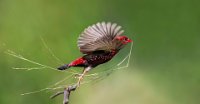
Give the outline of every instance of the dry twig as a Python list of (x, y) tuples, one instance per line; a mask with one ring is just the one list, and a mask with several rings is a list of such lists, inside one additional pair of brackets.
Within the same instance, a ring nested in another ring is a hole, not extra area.
[(52, 99), (58, 96), (59, 95), (64, 94), (63, 103), (64, 104), (68, 104), (69, 103), (69, 99), (71, 91), (75, 91), (77, 87), (77, 84), (69, 86), (66, 88), (64, 88), (64, 91), (61, 91), (56, 93), (50, 97)]

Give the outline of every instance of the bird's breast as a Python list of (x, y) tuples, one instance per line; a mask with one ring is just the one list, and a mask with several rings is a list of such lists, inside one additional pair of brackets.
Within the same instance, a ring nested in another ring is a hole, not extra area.
[(102, 53), (98, 54), (93, 54), (87, 55), (84, 57), (87, 61), (89, 65), (90, 64), (94, 66), (105, 63), (106, 62), (110, 60), (114, 57), (117, 52), (113, 51), (111, 52)]

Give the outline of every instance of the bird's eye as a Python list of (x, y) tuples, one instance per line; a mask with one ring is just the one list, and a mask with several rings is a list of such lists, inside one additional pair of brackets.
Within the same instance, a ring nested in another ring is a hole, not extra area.
[(125, 41), (127, 41), (127, 38), (124, 38)]

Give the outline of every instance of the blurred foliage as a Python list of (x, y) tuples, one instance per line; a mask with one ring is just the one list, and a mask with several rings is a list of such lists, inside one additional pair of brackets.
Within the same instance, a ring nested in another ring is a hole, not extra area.
[[(43, 88), (69, 75), (68, 74), (51, 70), (42, 70), (22, 71), (12, 70), (11, 67), (35, 67), (34, 65), (7, 55), (4, 52), (9, 49), (30, 59), (57, 68), (59, 65), (44, 46), (40, 38), (42, 36), (54, 54), (66, 63), (82, 55), (76, 45), (77, 38), (82, 31), (88, 26), (97, 22), (106, 21), (115, 22), (122, 25), (126, 35), (134, 40), (134, 49), (130, 67), (125, 70), (115, 72), (103, 80), (94, 84), (89, 83), (82, 86), (71, 95), (71, 104), (100, 104), (104, 103), (109, 104), (193, 104), (199, 104), (200, 90), (200, 56), (200, 13), (199, 0), (108, 0), (49, 0), (36, 0), (32, 1), (24, 0), (0, 0), (0, 78), (1, 83), (0, 90), (0, 103), (3, 104), (15, 103), (20, 104), (44, 104), (48, 103), (53, 104), (58, 103), (62, 103), (62, 96), (51, 101), (49, 97), (52, 93), (42, 92), (24, 96), (19, 95), (24, 92)], [(101, 69), (104, 69), (118, 62), (127, 54), (128, 48), (126, 48), (110, 62), (95, 69), (96, 72), (101, 72)], [(78, 67), (71, 69), (81, 71)]]

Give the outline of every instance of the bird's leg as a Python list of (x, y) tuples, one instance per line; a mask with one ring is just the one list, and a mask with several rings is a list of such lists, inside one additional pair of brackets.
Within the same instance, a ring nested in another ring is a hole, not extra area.
[(84, 76), (87, 72), (85, 69), (83, 72), (78, 78), (77, 86), (79, 87), (82, 80)]
[(84, 69), (82, 74), (80, 74), (80, 76), (78, 78), (77, 86), (79, 87), (81, 83), (81, 80), (83, 80), (84, 75), (91, 69), (93, 68), (90, 66), (85, 68)]

